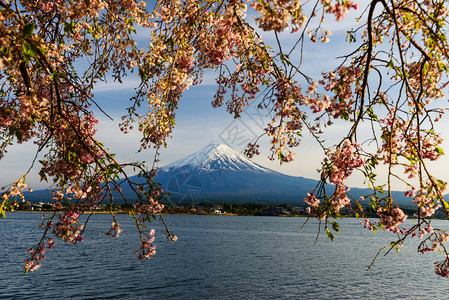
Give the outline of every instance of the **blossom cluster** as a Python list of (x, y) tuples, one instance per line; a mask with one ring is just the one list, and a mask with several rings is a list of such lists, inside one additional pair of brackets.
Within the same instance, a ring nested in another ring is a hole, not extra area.
[(350, 200), (348, 196), (347, 195), (348, 188), (341, 184), (340, 184), (336, 186), (336, 190), (332, 196), (331, 205), (334, 212), (337, 213), (343, 208), (350, 204)]
[(116, 237), (114, 238), (119, 237), (120, 233), (124, 230), (122, 230), (119, 223), (115, 221), (111, 223), (113, 224), (112, 225), (109, 231), (107, 232), (106, 233), (107, 236)]
[(323, 79), (317, 82), (324, 87), (325, 91), (330, 91), (335, 93), (335, 96), (331, 97), (327, 95), (322, 96), (322, 98), (317, 97), (309, 99), (309, 102), (314, 103), (312, 107), (319, 107), (314, 109), (319, 112), (325, 109), (326, 113), (334, 119), (341, 118), (345, 119), (350, 115), (354, 113), (356, 101), (356, 96), (360, 89), (360, 82), (364, 76), (363, 69), (357, 66), (348, 66), (342, 65), (335, 71), (327, 73), (323, 73)]
[(145, 215), (152, 215), (160, 213), (163, 210), (164, 206), (163, 204), (159, 203), (159, 201), (155, 199), (149, 199), (149, 201), (144, 203), (138, 203), (134, 204), (134, 209), (135, 213)]
[(334, 184), (340, 185), (352, 174), (353, 170), (358, 168), (364, 165), (365, 161), (359, 153), (360, 149), (360, 145), (357, 143), (352, 143), (349, 139), (345, 139), (341, 147), (337, 147), (335, 151), (330, 154), (330, 159), (325, 158), (323, 171), (325, 175), (329, 177), (329, 181)]
[(268, 1), (253, 1), (250, 6), (256, 10), (260, 15), (260, 17), (256, 17), (255, 20), (259, 27), (265, 31), (273, 31), (280, 32), (286, 29), (291, 21), (294, 27), (293, 31), (297, 31), (307, 21), (307, 17), (302, 14), (302, 10), (301, 1), (297, 0), (289, 1), (280, 0)]
[(394, 208), (388, 207), (380, 207), (377, 209), (377, 213), (380, 218), (380, 224), (386, 229), (384, 230), (395, 232), (399, 232), (400, 229), (397, 227), (401, 224), (406, 220), (408, 216), (398, 207)]
[(58, 238), (66, 242), (70, 242), (74, 244), (83, 241), (84, 237), (82, 237), (81, 233), (85, 226), (79, 222), (79, 218), (81, 213), (75, 210), (70, 210), (63, 213), (58, 216), (59, 221), (53, 224), (52, 231)]
[(335, 15), (337, 21), (340, 21), (344, 19), (351, 8), (355, 10), (359, 9), (359, 4), (351, 1), (334, 1), (337, 2), (333, 5), (332, 6), (332, 1), (328, 0), (322, 0), (326, 13), (333, 14)]
[[(15, 197), (20, 197), (20, 200), (24, 200), (25, 198), (23, 194), (23, 190), (26, 189), (31, 192), (33, 190), (25, 183), (25, 179), (23, 176), (21, 179), (14, 183), (6, 191), (1, 194), (1, 198), (2, 202), (5, 202), (11, 198), (9, 197), (17, 198)], [(6, 189), (6, 187), (2, 187), (2, 190)]]
[(306, 198), (303, 200), (312, 208), (318, 207), (319, 203), (320, 205), (320, 200), (316, 198), (313, 194), (308, 193)]
[[(424, 229), (426, 233), (428, 232), (433, 234), (430, 236), (423, 242), (419, 245), (418, 250), (419, 252), (423, 253), (436, 251), (440, 246), (448, 241), (449, 241), (449, 234), (448, 234), (444, 232), (436, 232), (434, 233), (433, 229), (431, 230)], [(425, 232), (423, 232), (419, 234), (421, 235)]]
[(446, 278), (449, 278), (449, 257), (445, 257), (447, 258), (442, 262), (436, 262), (435, 265), (435, 272), (436, 274)]
[(271, 149), (272, 154), (271, 159), (278, 157), (281, 162), (289, 162), (294, 160), (295, 156), (295, 152), (290, 149), (297, 146), (300, 144), (299, 136), (303, 126), (303, 119), (304, 115), (299, 106), (306, 104), (304, 100), (305, 97), (300, 86), (296, 82), (282, 78), (277, 78), (273, 102), (275, 115), (265, 130), (271, 140)]
[(413, 201), (413, 202), (417, 204), (420, 210), (420, 213), (421, 217), (425, 218), (434, 215), (435, 211), (439, 209), (441, 206), (441, 204), (437, 204), (433, 198), (421, 193), (415, 197)]
[(142, 238), (142, 242), (140, 248), (134, 252), (138, 255), (138, 259), (141, 260), (145, 258), (149, 259), (155, 255), (156, 253), (156, 248), (157, 247), (152, 244), (154, 242), (155, 238), (155, 231), (156, 230), (152, 229), (147, 233), (143, 233), (141, 234)]
[[(399, 164), (399, 156), (406, 157), (415, 157), (419, 151), (419, 156), (423, 159), (434, 161), (441, 157), (442, 153), (439, 147), (442, 144), (443, 140), (441, 136), (432, 130), (420, 130), (417, 126), (413, 126), (409, 121), (403, 120), (395, 113), (391, 113), (384, 118), (379, 120), (382, 125), (382, 127), (384, 142), (382, 146), (378, 151), (379, 158), (386, 164), (390, 163)], [(418, 170), (416, 163), (404, 164), (404, 171), (408, 176), (410, 178), (415, 178)], [(393, 112), (396, 110), (392, 109)]]
[(39, 244), (31, 249), (27, 249), (30, 255), (30, 258), (26, 259), (25, 260), (25, 264), (24, 268), (26, 272), (30, 271), (31, 272), (35, 271), (41, 267), (41, 261), (45, 260), (47, 258), (44, 256), (46, 252), (46, 249), (50, 249), (56, 244), (54, 240), (49, 238), (46, 241)]
[(365, 220), (359, 223), (365, 228), (371, 231), (374, 231), (375, 228), (375, 224), (370, 221), (369, 219), (365, 218)]

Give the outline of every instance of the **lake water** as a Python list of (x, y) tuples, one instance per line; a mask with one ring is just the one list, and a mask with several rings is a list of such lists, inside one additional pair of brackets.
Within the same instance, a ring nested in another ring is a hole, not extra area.
[[(303, 218), (220, 216), (166, 216), (170, 228), (180, 238), (173, 244), (159, 234), (156, 239), (157, 253), (151, 260), (139, 261), (134, 253), (139, 245), (132, 221), (128, 216), (118, 215), (119, 220), (124, 230), (118, 240), (103, 235), (110, 228), (111, 218), (107, 215), (96, 215), (92, 217), (83, 242), (77, 245), (59, 243), (49, 251), (41, 269), (27, 275), (23, 273), (23, 259), (27, 257), (26, 247), (32, 246), (38, 239), (40, 214), (13, 213), (7, 216), (7, 220), (0, 220), (0, 298), (25, 299), (96, 299), (100, 298), (145, 299), (266, 299), (280, 298), (301, 299), (382, 299), (401, 298), (426, 299), (430, 297), (444, 299), (449, 293), (449, 281), (434, 274), (433, 262), (442, 256), (434, 254), (421, 254), (416, 251), (417, 239), (407, 243), (398, 254), (392, 253), (385, 257), (379, 257), (372, 269), (366, 271), (377, 251), (393, 237), (384, 233), (374, 234), (364, 229), (356, 219), (345, 219), (340, 221), (342, 233), (331, 243), (323, 234), (314, 245), (317, 230), (316, 223), (309, 223), (302, 230)], [(154, 227), (161, 230), (160, 223), (154, 222)], [(435, 221), (441, 225), (445, 221)]]

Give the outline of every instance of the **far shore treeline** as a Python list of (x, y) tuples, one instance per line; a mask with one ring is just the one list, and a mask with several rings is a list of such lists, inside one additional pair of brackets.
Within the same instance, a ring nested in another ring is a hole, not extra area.
[[(181, 203), (176, 205), (172, 203), (165, 206), (163, 214), (179, 214), (202, 215), (230, 215), (253, 216), (308, 216), (306, 210), (306, 206), (296, 206), (289, 204), (276, 204), (254, 203), (200, 203), (196, 204), (192, 203)], [(53, 210), (52, 204), (40, 202), (41, 203), (21, 202), (15, 206), (15, 212), (49, 212)], [(128, 213), (132, 204), (122, 203), (114, 203), (111, 205), (99, 205), (94, 212), (97, 213), (107, 212), (122, 213)], [(341, 213), (342, 217), (360, 217), (354, 210), (347, 209)], [(416, 211), (412, 209), (403, 208), (404, 212), (411, 218), (416, 218)], [(445, 218), (443, 211), (438, 211), (434, 217), (438, 219)], [(367, 209), (368, 217), (376, 217), (376, 211)]]

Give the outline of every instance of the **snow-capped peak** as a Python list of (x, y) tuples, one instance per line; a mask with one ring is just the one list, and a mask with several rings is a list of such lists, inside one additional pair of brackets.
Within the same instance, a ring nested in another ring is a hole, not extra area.
[(182, 168), (186, 167), (203, 171), (209, 171), (222, 169), (238, 171), (248, 171), (274, 173), (274, 171), (261, 166), (253, 162), (238, 152), (223, 144), (211, 144), (183, 158), (168, 164), (160, 168), (163, 170), (168, 170), (174, 168)]

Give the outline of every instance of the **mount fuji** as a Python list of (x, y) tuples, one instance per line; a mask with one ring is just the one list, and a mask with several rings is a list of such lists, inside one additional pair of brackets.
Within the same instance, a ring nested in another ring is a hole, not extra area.
[(156, 180), (169, 195), (170, 200), (175, 203), (221, 202), (234, 203), (250, 202), (267, 203), (293, 203), (300, 204), (308, 193), (316, 186), (318, 181), (301, 177), (295, 177), (286, 175), (264, 167), (253, 162), (234, 150), (223, 144), (211, 144), (194, 153), (159, 168)]

